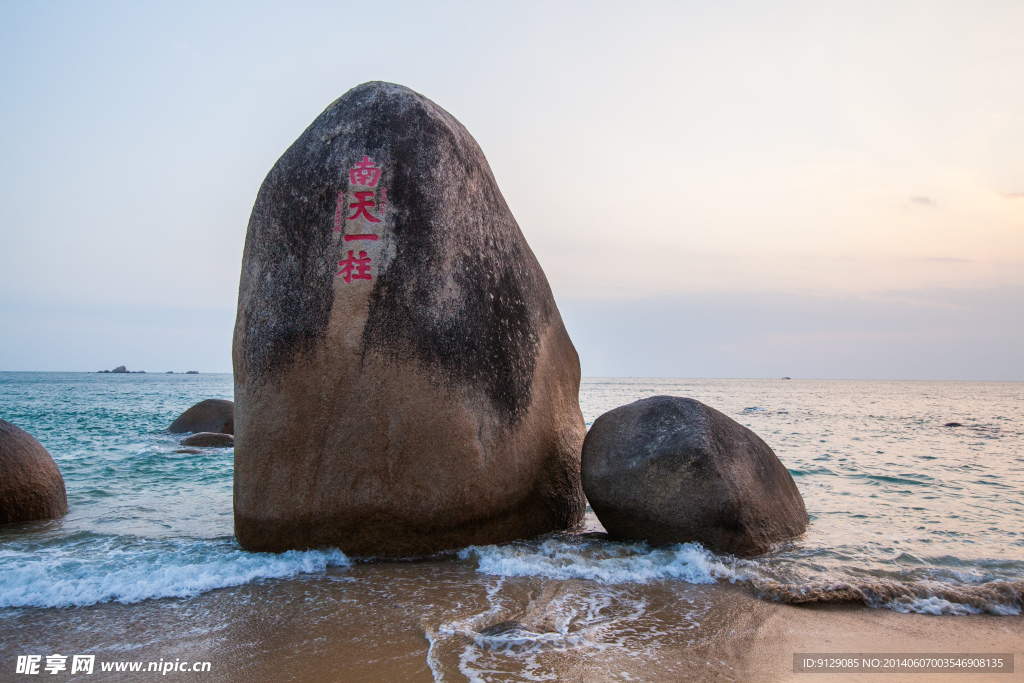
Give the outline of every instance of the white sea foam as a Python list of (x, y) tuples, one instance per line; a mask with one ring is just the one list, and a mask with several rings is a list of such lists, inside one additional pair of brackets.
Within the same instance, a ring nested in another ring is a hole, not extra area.
[(969, 615), (987, 613), (1002, 616), (1019, 616), (1022, 612), (1020, 606), (1012, 603), (986, 602), (972, 604), (968, 602), (960, 602), (933, 595), (930, 596), (882, 602), (877, 605), (898, 612), (937, 615)]
[(962, 615), (983, 613), (984, 610), (968, 605), (954, 602), (934, 596), (923, 598), (917, 598), (910, 600), (881, 603), (882, 606), (901, 613), (912, 613), (936, 615)]
[(708, 551), (698, 544), (689, 543), (663, 548), (650, 548), (646, 543), (602, 543), (596, 542), (572, 543), (561, 540), (549, 539), (538, 545), (528, 544), (516, 544), (501, 546), (471, 546), (459, 552), (461, 559), (474, 559), (478, 562), (477, 570), (483, 573), (508, 577), (536, 576), (557, 579), (587, 579), (607, 584), (640, 583), (663, 579), (676, 579), (695, 584), (711, 584), (720, 579), (732, 581), (743, 578), (742, 573), (727, 565), (725, 560)]
[[(523, 582), (500, 578), (487, 589), (487, 610), (434, 626), (423, 624), (429, 644), (428, 664), (437, 683), (453, 680), (487, 681), (506, 680), (501, 675), (515, 671), (515, 679), (532, 681), (563, 680), (562, 666), (567, 660), (560, 654), (569, 651), (587, 652), (582, 657), (592, 661), (602, 653), (628, 651), (636, 655), (649, 651), (645, 643), (665, 636), (658, 617), (648, 614), (648, 598), (632, 585), (612, 584), (597, 581), (571, 587), (559, 581), (550, 582), (539, 590), (522, 592)], [(677, 628), (690, 628), (698, 623), (693, 618), (703, 610), (687, 602), (678, 606), (673, 615)]]
[(0, 576), (0, 607), (62, 607), (90, 605), (105, 602), (134, 603), (149, 599), (190, 597), (214, 589), (245, 584), (260, 579), (284, 578), (306, 573), (323, 572), (328, 566), (349, 566), (350, 560), (339, 550), (290, 551), (278, 554), (244, 552), (233, 540), (223, 539), (204, 541), (134, 539), (129, 543), (123, 536), (103, 540), (96, 539), (64, 548), (8, 549), (0, 553), (4, 569)]
[(761, 597), (778, 600), (792, 604), (826, 604), (861, 603), (870, 607), (881, 607), (900, 612), (940, 615), (961, 615), (987, 613), (998, 615), (1020, 615), (1024, 606), (1024, 582), (1011, 582), (996, 580), (981, 584), (954, 585), (946, 582), (877, 580), (852, 583), (841, 581), (788, 584), (768, 579), (755, 579), (753, 583), (757, 592)]
[(960, 615), (986, 613), (1002, 615), (1022, 614), (1021, 583), (996, 581), (983, 584), (954, 586), (944, 582), (928, 581), (906, 582), (880, 581), (851, 584), (843, 581), (805, 584), (790, 584), (764, 578), (766, 569), (755, 561), (717, 555), (694, 543), (655, 548), (643, 543), (619, 543), (594, 541), (572, 542), (550, 538), (541, 544), (523, 543), (500, 546), (474, 546), (463, 549), (458, 556), (465, 560), (476, 560), (478, 572), (505, 577), (541, 577), (561, 580), (585, 579), (604, 584), (627, 584), (669, 579), (695, 584), (712, 584), (719, 580), (750, 582), (762, 597), (796, 603), (861, 602), (866, 605), (910, 613)]

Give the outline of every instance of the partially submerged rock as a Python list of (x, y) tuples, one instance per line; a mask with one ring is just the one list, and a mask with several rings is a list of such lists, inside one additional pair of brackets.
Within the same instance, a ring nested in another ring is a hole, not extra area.
[(326, 109), (277, 162), (262, 185), (248, 224), (233, 348), (237, 416), (234, 501), (236, 538), (245, 549), (265, 551), (334, 545), (355, 556), (414, 556), (471, 544), (499, 543), (576, 525), (586, 509), (579, 480), (579, 455), (585, 428), (578, 404), (579, 364), (544, 275), (503, 198), (481, 150), (463, 126), (439, 106), (405, 87), (376, 81), (354, 88)]
[(232, 447), (234, 444), (234, 436), (230, 434), (209, 432), (200, 432), (191, 435), (179, 441), (181, 445), (197, 447)]
[(792, 477), (770, 448), (755, 433), (720, 412), (693, 399), (657, 395), (610, 411), (596, 419), (583, 444), (582, 482), (593, 511), (613, 538), (640, 539), (662, 543), (699, 542), (711, 549), (742, 555), (760, 554), (772, 544), (801, 534), (809, 521), (804, 504)]
[(233, 401), (221, 399), (206, 399), (196, 404), (184, 412), (169, 426), (167, 431), (171, 433), (186, 433), (213, 432), (227, 434), (234, 434), (234, 405)]
[(0, 418), (0, 524), (7, 524), (57, 518), (67, 513), (67, 501), (64, 483), (58, 467), (46, 449), (32, 436), (18, 427)]

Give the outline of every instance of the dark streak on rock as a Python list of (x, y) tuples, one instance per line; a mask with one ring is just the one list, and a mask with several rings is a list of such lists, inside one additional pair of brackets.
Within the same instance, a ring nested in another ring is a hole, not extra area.
[(333, 300), (333, 278), (331, 238), (335, 193), (332, 189), (333, 182), (325, 182), (324, 158), (309, 160), (306, 146), (316, 153), (316, 146), (306, 144), (311, 128), (307, 130), (279, 160), (261, 186), (247, 232), (246, 248), (262, 252), (260, 259), (243, 259), (247, 263), (265, 263), (267, 267), (257, 280), (245, 326), (246, 340), (246, 361), (250, 372), (257, 376), (269, 373), (275, 368), (294, 361), (325, 337)]

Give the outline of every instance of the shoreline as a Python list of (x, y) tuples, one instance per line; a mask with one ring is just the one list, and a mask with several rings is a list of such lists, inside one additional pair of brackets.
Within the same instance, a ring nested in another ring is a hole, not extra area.
[[(0, 644), (5, 671), (19, 654), (95, 654), (98, 661), (209, 661), (212, 667), (203, 680), (360, 680), (459, 681), (473, 671), (503, 671), (513, 680), (525, 671), (548, 672), (563, 681), (677, 681), (693, 677), (701, 681), (934, 680), (934, 674), (794, 674), (794, 652), (1015, 652), (1018, 659), (1024, 639), (1024, 619), (1012, 616), (907, 614), (855, 605), (793, 606), (756, 598), (746, 587), (722, 582), (700, 586), (670, 579), (625, 585), (607, 585), (580, 579), (559, 580), (534, 577), (500, 578), (481, 574), (462, 561), (429, 562), (356, 564), (298, 578), (262, 581), (215, 590), (186, 599), (149, 600), (133, 604), (106, 603), (80, 608), (5, 608), (0, 615), (5, 634)], [(1024, 681), (1018, 664), (1015, 674), (971, 674), (969, 680)], [(524, 632), (487, 635), (506, 622), (524, 626)], [(102, 680), (132, 680), (132, 674), (103, 673)], [(579, 622), (562, 619), (566, 612), (580, 615)]]

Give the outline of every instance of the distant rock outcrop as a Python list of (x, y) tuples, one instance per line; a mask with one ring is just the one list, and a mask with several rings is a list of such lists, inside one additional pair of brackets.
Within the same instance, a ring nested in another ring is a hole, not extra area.
[(0, 418), (0, 524), (7, 524), (57, 518), (67, 513), (67, 504), (65, 488), (59, 468), (44, 447), (32, 436), (18, 427)]
[(200, 447), (231, 447), (235, 444), (233, 435), (226, 433), (200, 432), (191, 435), (181, 440), (180, 444), (185, 446)]
[(126, 373), (130, 372), (125, 368), (127, 367), (123, 365), (117, 367), (110, 372), (115, 373)]
[(509, 209), (477, 142), (454, 117), (426, 98), (402, 86), (374, 81), (355, 88), (330, 105), (280, 158), (266, 178), (255, 201), (245, 242), (233, 351), (237, 414), (234, 504), (236, 538), (245, 549), (267, 551), (333, 545), (353, 555), (391, 557), (419, 556), (466, 545), (498, 543), (574, 526), (582, 519), (585, 503), (579, 480), (579, 455), (585, 428), (578, 402), (580, 366), (545, 277)]
[(711, 549), (747, 556), (763, 552), (773, 543), (799, 535), (805, 530), (809, 518), (795, 481), (771, 449), (756, 434), (720, 412), (693, 399), (657, 395), (610, 411), (596, 419), (583, 444), (582, 482), (593, 511), (613, 538), (669, 543), (699, 542)]
[(207, 399), (194, 405), (183, 413), (168, 427), (167, 431), (171, 433), (182, 433), (191, 432), (195, 433), (206, 432), (229, 434), (234, 434), (234, 404), (231, 400), (217, 399)]

